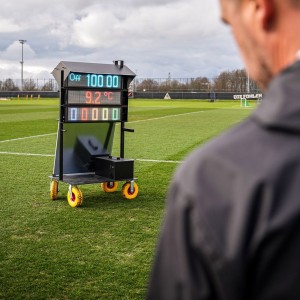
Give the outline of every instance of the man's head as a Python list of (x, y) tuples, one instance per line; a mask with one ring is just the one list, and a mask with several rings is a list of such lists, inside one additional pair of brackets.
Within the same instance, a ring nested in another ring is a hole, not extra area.
[(260, 86), (265, 89), (273, 77), (283, 69), (295, 61), (296, 52), (300, 49), (300, 37), (299, 33), (300, 23), (300, 0), (220, 0), (222, 13), (222, 18), (225, 23), (231, 26), (233, 34), (236, 40), (247, 68), (252, 78), (257, 81)]

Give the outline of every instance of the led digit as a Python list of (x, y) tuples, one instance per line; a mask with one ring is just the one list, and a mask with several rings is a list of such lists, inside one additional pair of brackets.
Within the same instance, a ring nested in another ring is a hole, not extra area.
[(83, 107), (82, 109), (81, 107), (81, 120), (84, 121), (88, 121), (88, 108)]
[(119, 88), (119, 76), (115, 75), (114, 77), (113, 75), (113, 87), (115, 88)]
[(100, 104), (101, 92), (97, 92), (99, 91), (95, 92), (95, 98), (96, 96), (95, 100), (95, 104)]
[(119, 120), (119, 109), (117, 108), (113, 108), (112, 111), (112, 120), (115, 121)]
[(98, 119), (99, 113), (99, 109), (97, 108), (93, 108), (92, 111), (92, 119), (93, 121), (97, 121)]
[(86, 83), (87, 87), (90, 87), (91, 86), (90, 81), (91, 74), (87, 74), (86, 79), (87, 77), (87, 82)]
[(98, 76), (94, 74), (91, 76), (92, 80), (91, 81), (92, 87), (97, 87), (98, 85)]
[(84, 101), (88, 104), (91, 104), (93, 102), (92, 99), (93, 98), (92, 93), (91, 91), (86, 91), (85, 95), (86, 99), (86, 101)]
[(108, 108), (103, 108), (102, 113), (102, 120), (108, 120)]
[(98, 82), (96, 83), (98, 83), (97, 87), (103, 87), (104, 81), (104, 76), (102, 75), (98, 75)]
[(111, 75), (107, 75), (106, 82), (106, 87), (111, 88), (113, 83), (112, 76)]
[(70, 111), (70, 120), (73, 121), (77, 121), (77, 117), (78, 109), (76, 108), (71, 108)]

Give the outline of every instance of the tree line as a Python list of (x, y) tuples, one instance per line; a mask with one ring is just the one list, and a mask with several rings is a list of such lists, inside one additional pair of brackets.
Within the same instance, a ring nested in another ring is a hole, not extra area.
[[(245, 69), (238, 69), (231, 71), (222, 71), (219, 75), (212, 79), (205, 77), (189, 78), (173, 79), (169, 76), (168, 78), (160, 79), (147, 78), (141, 79), (137, 77), (131, 84), (131, 89), (138, 92), (182, 92), (239, 92), (244, 93), (248, 92), (259, 93), (260, 89), (254, 81), (250, 79), (248, 81), (248, 75)], [(25, 79), (23, 81), (23, 91), (57, 91), (57, 82), (53, 79), (41, 80)], [(20, 91), (21, 81), (18, 85), (13, 79), (8, 78), (8, 79), (1, 81), (0, 79), (0, 90), (5, 91)]]
[(163, 92), (171, 92), (169, 91), (178, 92), (241, 92), (245, 93), (249, 91), (250, 92), (260, 92), (260, 90), (256, 83), (252, 80), (248, 78), (248, 75), (245, 69), (238, 69), (231, 71), (225, 71), (221, 72), (218, 76), (212, 79), (205, 77), (189, 78), (173, 79), (169, 78), (165, 79), (136, 79), (133, 84), (133, 89), (138, 92), (156, 92), (154, 91)]
[[(45, 80), (39, 79), (36, 80), (32, 79), (24, 79), (23, 82), (23, 91), (56, 91), (57, 89), (57, 85), (55, 80), (53, 79), (49, 79)], [(0, 90), (3, 91), (20, 91), (21, 89), (21, 82), (19, 79), (19, 84), (16, 83), (18, 82), (10, 78), (9, 78), (5, 80), (0, 80)]]

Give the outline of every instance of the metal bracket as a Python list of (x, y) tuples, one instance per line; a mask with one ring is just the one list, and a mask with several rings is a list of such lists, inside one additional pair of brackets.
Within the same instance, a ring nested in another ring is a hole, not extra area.
[(70, 183), (69, 188), (69, 194), (72, 199), (72, 185)]
[(132, 193), (133, 195), (134, 191), (134, 180), (133, 180), (131, 181), (130, 182), (130, 193)]

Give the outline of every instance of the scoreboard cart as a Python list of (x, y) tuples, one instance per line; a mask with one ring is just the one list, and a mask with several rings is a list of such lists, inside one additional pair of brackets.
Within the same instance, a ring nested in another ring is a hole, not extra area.
[[(125, 132), (134, 132), (134, 130), (125, 128), (128, 117), (128, 90), (130, 82), (134, 79), (135, 75), (122, 61), (116, 61), (112, 64), (103, 64), (61, 61), (52, 73), (60, 87), (60, 107), (54, 165), (50, 186), (50, 198), (55, 201), (58, 196), (58, 186), (60, 181), (69, 184), (67, 196), (68, 202), (71, 207), (76, 207), (82, 205), (83, 197), (78, 185), (100, 183), (104, 192), (115, 192), (118, 186), (118, 181), (125, 181), (122, 187), (122, 195), (127, 199), (134, 199), (138, 193), (138, 188), (134, 176), (134, 159), (124, 159)], [(120, 123), (120, 157), (111, 156), (116, 123)]]

